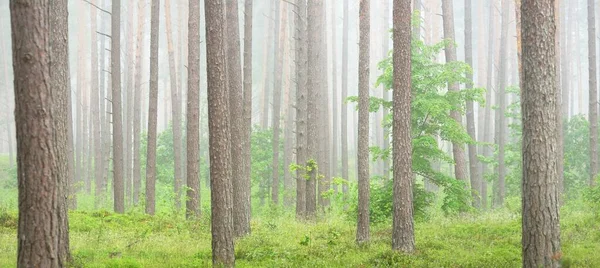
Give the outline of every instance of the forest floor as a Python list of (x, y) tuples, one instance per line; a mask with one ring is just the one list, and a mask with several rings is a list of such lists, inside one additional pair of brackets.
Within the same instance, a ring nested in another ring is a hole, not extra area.
[[(236, 241), (236, 263), (238, 267), (521, 267), (520, 236), (520, 218), (517, 213), (503, 212), (433, 218), (425, 222), (415, 223), (417, 253), (406, 255), (391, 251), (391, 224), (380, 224), (371, 228), (371, 244), (359, 248), (355, 243), (355, 225), (344, 216), (332, 216), (314, 223), (297, 222), (291, 214), (265, 213), (252, 220), (252, 234)], [(70, 213), (70, 230), (71, 248), (74, 259), (73, 267), (211, 267), (211, 238), (208, 217), (196, 221), (184, 221), (182, 215), (164, 215), (151, 217), (135, 212), (119, 215), (104, 211), (92, 212), (77, 211)], [(600, 222), (599, 217), (581, 210), (563, 209), (561, 217), (563, 260), (563, 267), (600, 267)], [(0, 208), (0, 267), (15, 267), (17, 246), (16, 240), (17, 214)]]

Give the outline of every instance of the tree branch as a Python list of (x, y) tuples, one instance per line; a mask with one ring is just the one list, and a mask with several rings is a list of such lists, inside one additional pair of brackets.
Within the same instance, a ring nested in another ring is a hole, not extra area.
[(97, 34), (107, 37), (111, 39), (113, 38), (109, 35), (98, 31), (96, 31)]
[(81, 0), (91, 5), (97, 9), (103, 12), (107, 13), (107, 14), (112, 16), (111, 12), (107, 11), (108, 10), (103, 9), (96, 5), (92, 3), (87, 0)]

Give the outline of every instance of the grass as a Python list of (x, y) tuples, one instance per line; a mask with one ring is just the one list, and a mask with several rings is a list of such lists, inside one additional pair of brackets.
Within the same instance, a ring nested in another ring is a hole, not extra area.
[[(417, 253), (407, 255), (390, 251), (391, 237), (390, 224), (382, 224), (371, 228), (371, 243), (363, 247), (355, 246), (355, 224), (340, 216), (332, 216), (315, 224), (298, 222), (290, 214), (264, 213), (252, 220), (252, 234), (236, 241), (236, 263), (238, 267), (519, 267), (521, 263), (520, 242), (520, 219), (515, 215), (505, 211), (475, 215), (465, 215), (453, 218), (437, 218), (415, 224)], [(71, 245), (75, 267), (208, 267), (211, 263), (211, 241), (209, 220), (185, 221), (178, 215), (148, 216), (136, 213), (118, 215), (103, 211), (91, 212), (75, 211), (70, 213), (70, 225)], [(599, 218), (583, 211), (563, 213), (562, 227), (563, 267), (600, 267), (600, 228)], [(14, 267), (16, 259), (16, 213), (4, 211), (0, 213), (0, 267)]]

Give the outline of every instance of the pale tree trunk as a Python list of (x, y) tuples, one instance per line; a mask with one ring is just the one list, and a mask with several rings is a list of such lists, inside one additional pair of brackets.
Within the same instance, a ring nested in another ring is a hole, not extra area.
[(589, 184), (593, 186), (595, 183), (595, 178), (598, 173), (598, 116), (597, 95), (596, 52), (595, 11), (595, 5), (594, 0), (588, 0), (588, 45), (589, 93), (589, 111), (590, 133), (590, 175)]
[[(307, 124), (307, 34), (307, 20), (306, 0), (297, 1), (295, 21), (296, 28), (296, 62), (296, 114), (296, 163), (303, 166), (307, 161)], [(296, 176), (296, 218), (301, 219), (305, 216), (306, 208), (306, 181), (305, 177), (306, 171), (302, 169), (297, 169)]]
[[(561, 73), (559, 69), (563, 66), (561, 63), (561, 56), (560, 52), (561, 42), (560, 43), (561, 37), (560, 0), (555, 0), (555, 12), (556, 34), (555, 38), (556, 58), (556, 84), (557, 88), (556, 97), (556, 106), (557, 104), (556, 113), (558, 138), (557, 147), (557, 174), (558, 176), (557, 189), (559, 196), (559, 200), (562, 199), (561, 195), (563, 191), (564, 171), (564, 165), (563, 161), (564, 157), (564, 149), (563, 116), (562, 112), (563, 98), (559, 87), (561, 84)], [(562, 77), (562, 79), (566, 79), (566, 77)]]
[(318, 184), (318, 197), (319, 205), (323, 208), (329, 207), (330, 201), (326, 194), (330, 187), (330, 138), (329, 103), (328, 71), (327, 70), (328, 66), (327, 43), (326, 18), (325, 0), (319, 8), (322, 10), (321, 15), (322, 22), (321, 23), (321, 38), (319, 43), (321, 48), (322, 62), (319, 72), (323, 87), (318, 93), (318, 98), (319, 102), (318, 107), (318, 116), (317, 121), (319, 126), (319, 132), (320, 138), (318, 139), (320, 143), (318, 155), (319, 175), (322, 176)]
[(271, 74), (274, 74), (270, 70), (272, 58), (272, 53), (273, 39), (278, 39), (273, 37), (273, 32), (278, 31), (278, 27), (273, 27), (273, 22), (278, 19), (274, 16), (278, 16), (278, 12), (275, 11), (276, 0), (271, 0), (269, 7), (270, 11), (269, 14), (271, 14), (267, 18), (268, 22), (266, 43), (264, 53), (263, 82), (261, 106), (261, 118), (260, 125), (262, 129), (267, 129), (268, 125), (269, 97), (269, 79)]
[(415, 247), (413, 209), (413, 192), (412, 151), (411, 116), (411, 21), (410, 2), (405, 0), (394, 0), (393, 7), (393, 38), (394, 42), (393, 65), (393, 135), (394, 139), (393, 146), (393, 164), (394, 168), (393, 189), (393, 216), (392, 249), (408, 253), (414, 252)]
[(316, 164), (320, 142), (313, 137), (318, 137), (319, 133), (319, 128), (317, 124), (318, 114), (318, 93), (323, 87), (320, 75), (320, 66), (323, 62), (322, 59), (320, 43), (322, 36), (321, 32), (323, 27), (322, 20), (322, 0), (308, 0), (307, 10), (307, 14), (311, 14), (311, 19), (307, 19), (307, 89), (307, 158), (306, 168), (309, 169), (307, 173), (306, 190), (305, 199), (306, 197), (306, 217), (311, 220), (316, 219), (316, 192), (317, 188), (316, 186), (318, 170)]
[[(50, 84), (52, 99), (52, 110), (50, 117), (54, 129), (53, 154), (58, 157), (53, 158), (52, 173), (56, 172), (56, 180), (58, 187), (56, 192), (57, 198), (57, 207), (53, 211), (58, 221), (58, 243), (57, 252), (58, 262), (61, 267), (66, 265), (71, 259), (69, 244), (68, 202), (69, 190), (69, 184), (73, 179), (73, 128), (71, 94), (69, 67), (68, 20), (68, 2), (64, 0), (51, 0), (49, 8), (49, 23), (50, 65)], [(22, 53), (16, 52), (12, 62), (18, 62), (17, 55), (31, 55), (31, 53)], [(32, 163), (33, 168), (40, 168), (45, 164), (41, 163)], [(38, 179), (48, 173), (43, 173), (32, 177)], [(24, 77), (32, 77), (36, 74), (24, 73)], [(13, 44), (13, 49), (20, 44), (24, 44), (17, 41)], [(36, 34), (25, 34), (36, 40)], [(25, 93), (28, 89), (24, 88), (20, 93)], [(31, 105), (36, 108), (35, 101)], [(35, 138), (28, 140), (33, 143)], [(15, 72), (15, 77), (21, 77)], [(25, 135), (21, 132), (18, 136)], [(33, 129), (31, 133), (37, 133)], [(14, 89), (18, 90), (16, 84)], [(34, 5), (41, 5), (39, 2)], [(37, 105), (44, 105), (42, 102)], [(21, 117), (20, 120), (27, 120)], [(27, 42), (25, 38), (22, 42)], [(34, 226), (38, 224), (32, 222)], [(35, 199), (39, 201), (44, 199)], [(13, 28), (13, 32), (17, 30)]]
[[(12, 36), (15, 107), (15, 120), (16, 124), (19, 190), (19, 213), (17, 266), (22, 267), (63, 267), (58, 241), (60, 237), (59, 225), (61, 220), (57, 211), (61, 210), (63, 196), (64, 170), (60, 170), (60, 158), (64, 157), (61, 145), (56, 143), (55, 136), (67, 139), (59, 133), (63, 131), (55, 128), (55, 124), (64, 123), (53, 99), (53, 92), (64, 96), (68, 91), (68, 84), (60, 85), (59, 91), (52, 87), (60, 80), (51, 74), (51, 58), (53, 41), (50, 36), (51, 28), (57, 20), (50, 20), (57, 10), (55, 2), (32, 1), (10, 1), (10, 8)], [(59, 29), (55, 36), (64, 37)]]
[(149, 94), (148, 117), (148, 124), (147, 153), (146, 176), (146, 205), (145, 212), (151, 215), (155, 215), (155, 192), (156, 170), (156, 159), (157, 127), (158, 116), (157, 112), (158, 98), (158, 43), (160, 4), (160, 0), (152, 0), (151, 15), (151, 29), (150, 52), (150, 75)]
[(131, 1), (128, 5), (128, 12), (126, 21), (127, 25), (127, 44), (126, 63), (127, 69), (126, 74), (126, 94), (125, 113), (123, 117), (125, 130), (125, 138), (124, 145), (125, 157), (124, 168), (125, 194), (126, 205), (132, 205), (133, 187), (133, 133), (134, 93), (135, 64), (134, 59), (135, 51), (134, 32), (134, 19), (135, 1)]
[[(112, 99), (111, 87), (110, 62), (110, 54), (105, 53), (109, 49), (110, 39), (103, 37), (101, 52), (102, 67), (100, 71), (102, 75), (101, 80), (101, 90), (100, 88), (101, 96), (101, 110), (104, 134), (103, 148), (104, 152), (104, 158), (102, 170), (103, 173), (101, 198), (99, 203), (102, 204), (107, 193), (109, 193), (108, 188), (108, 184), (110, 176), (110, 160), (112, 155), (111, 140), (112, 142), (111, 133), (111, 117), (112, 111), (110, 103)], [(105, 16), (101, 23), (101, 32), (106, 33), (109, 29), (107, 24), (111, 20)], [(109, 6), (110, 0), (103, 0), (103, 6)]]
[(199, 152), (200, 146), (200, 116), (199, 118), (200, 96), (200, 0), (189, 0), (188, 35), (188, 87), (187, 118), (187, 133), (186, 137), (187, 141), (187, 180), (186, 219), (193, 219), (199, 218), (200, 214), (200, 184), (199, 180), (200, 172), (200, 156)]
[(209, 129), (210, 174), (211, 182), (211, 219), (212, 241), (212, 251), (213, 267), (235, 267), (234, 245), (233, 240), (232, 196), (230, 142), (230, 133), (229, 108), (227, 84), (225, 80), (227, 71), (225, 67), (226, 55), (225, 57), (226, 38), (224, 34), (226, 30), (226, 24), (224, 20), (224, 6), (222, 0), (206, 1), (205, 6), (207, 61)]
[[(522, 220), (522, 231), (523, 267), (560, 267), (561, 257), (559, 217), (559, 198), (557, 188), (558, 177), (556, 165), (557, 157), (555, 146), (557, 142), (556, 97), (558, 93), (556, 81), (556, 62), (552, 59), (556, 58), (555, 35), (555, 22), (553, 1), (542, 2), (538, 1), (524, 1), (521, 9), (523, 55), (522, 64), (523, 72), (522, 83), (523, 87), (521, 100), (523, 131), (523, 145)], [(593, 8), (590, 14), (593, 19)], [(593, 34), (593, 29), (588, 33)]]
[[(478, 166), (477, 151), (477, 147), (475, 143), (468, 144), (469, 163), (470, 179), (471, 185), (472, 205), (476, 208), (480, 208), (480, 190), (481, 186), (480, 181)], [(472, 67), (473, 65), (472, 38), (472, 11), (471, 0), (465, 0), (465, 60), (468, 65)], [(475, 129), (475, 123), (474, 106), (473, 101), (467, 101), (466, 105), (467, 123), (467, 130), (470, 137), (475, 141), (477, 140)], [(473, 89), (473, 72), (467, 72), (467, 78), (466, 89)]]
[[(77, 209), (77, 182), (86, 182), (85, 177), (84, 162), (83, 160), (85, 156), (84, 139), (85, 118), (84, 113), (84, 102), (84, 92), (86, 86), (84, 82), (85, 78), (85, 65), (83, 62), (85, 58), (83, 47), (85, 46), (85, 42), (83, 38), (85, 21), (79, 21), (80, 24), (78, 30), (78, 42), (79, 40), (77, 55), (78, 55), (77, 68), (77, 87), (75, 97), (75, 122), (72, 123), (72, 127), (76, 125), (76, 140), (73, 144), (75, 147), (75, 161), (68, 162), (73, 165), (70, 170), (74, 170), (74, 175), (69, 183), (69, 191), (68, 200), (69, 208), (74, 210)], [(71, 158), (73, 157), (73, 152), (67, 156)], [(73, 135), (72, 133), (68, 133), (68, 135)]]
[(181, 189), (183, 176), (182, 171), (183, 167), (181, 158), (182, 154), (182, 146), (181, 127), (182, 123), (181, 116), (181, 108), (179, 92), (179, 88), (177, 82), (177, 74), (175, 62), (175, 54), (173, 42), (173, 33), (171, 23), (171, 17), (170, 0), (165, 0), (165, 15), (168, 51), (170, 75), (171, 110), (172, 118), (173, 142), (174, 164), (174, 182), (175, 204), (176, 209), (180, 209), (181, 205)]
[[(389, 1), (383, 1), (383, 9), (384, 13), (382, 17), (382, 32), (385, 33), (382, 40), (382, 58), (387, 58), (389, 50), (389, 41), (390, 37), (388, 33), (390, 29), (389, 20), (389, 14), (388, 10), (390, 9)], [(383, 168), (383, 174), (382, 174), (384, 178), (389, 178), (390, 174), (390, 161), (389, 157), (382, 160)], [(390, 142), (389, 137), (390, 135), (389, 130), (384, 128), (383, 135), (383, 145), (382, 149), (386, 150), (389, 149)], [(390, 100), (389, 91), (382, 86), (383, 98), (384, 100), (388, 101)], [(388, 109), (383, 109), (383, 119), (388, 118)], [(412, 34), (418, 38), (420, 35), (419, 31)], [(416, 7), (421, 5), (415, 0), (416, 5), (415, 10), (419, 12)], [(421, 27), (414, 27), (414, 29), (418, 29)]]
[(233, 193), (234, 236), (238, 237), (246, 234), (247, 226), (245, 211), (244, 200), (242, 193), (244, 171), (243, 167), (244, 159), (242, 154), (243, 132), (243, 98), (242, 71), (240, 55), (241, 54), (238, 15), (238, 4), (237, 0), (226, 0), (226, 68), (229, 104), (230, 135), (232, 179)]
[(123, 160), (123, 137), (122, 110), (120, 65), (121, 67), (120, 56), (120, 0), (112, 0), (111, 25), (111, 69), (112, 91), (112, 115), (113, 137), (113, 179), (114, 201), (114, 211), (117, 213), (124, 213), (124, 192), (123, 169), (124, 165)]
[[(342, 61), (342, 75), (341, 84), (342, 82), (341, 97), (343, 101), (348, 98), (348, 65), (349, 27), (349, 5), (348, 1), (343, 1), (343, 14)], [(349, 171), (348, 161), (348, 106), (346, 102), (342, 101), (341, 116), (341, 141), (342, 177), (345, 180), (349, 180), (348, 169)], [(344, 199), (347, 199), (348, 187), (347, 183), (342, 186), (342, 190), (344, 194)]]
[[(569, 105), (570, 97), (569, 99), (570, 89), (570, 70), (571, 60), (568, 54), (571, 44), (569, 38), (569, 34), (571, 30), (570, 23), (566, 23), (573, 19), (569, 13), (568, 8), (572, 6), (566, 1), (561, 1), (562, 7), (562, 12), (560, 25), (561, 37), (562, 43), (560, 47), (561, 67), (561, 86), (562, 90), (561, 94), (562, 100), (562, 104), (561, 108), (562, 112), (562, 120), (566, 122), (569, 118)], [(560, 184), (562, 189), (562, 182), (561, 184)], [(562, 193), (562, 190), (559, 191)]]
[(505, 90), (507, 82), (507, 71), (508, 43), (509, 11), (509, 0), (502, 0), (502, 4), (501, 13), (502, 21), (500, 39), (500, 54), (497, 80), (496, 97), (497, 106), (496, 115), (496, 120), (495, 139), (498, 146), (498, 154), (497, 158), (498, 164), (497, 171), (498, 177), (494, 194), (494, 205), (498, 207), (503, 205), (505, 196), (505, 180), (506, 172), (505, 163), (506, 125), (505, 110), (506, 112), (506, 95)]
[[(332, 143), (331, 160), (332, 164), (331, 173), (331, 177), (339, 177), (338, 150), (340, 142), (339, 141), (339, 120), (338, 122), (339, 114), (338, 110), (339, 102), (338, 98), (337, 65), (337, 23), (338, 19), (336, 16), (336, 9), (337, 2), (332, 1), (331, 8), (331, 26), (332, 60), (332, 125)], [(333, 184), (334, 193), (338, 193), (338, 188), (337, 184)]]
[[(286, 208), (293, 206), (293, 197), (292, 193), (294, 189), (294, 185), (289, 167), (293, 160), (293, 152), (294, 140), (292, 135), (294, 127), (295, 113), (293, 108), (294, 104), (292, 98), (293, 90), (291, 85), (292, 81), (292, 69), (295, 65), (291, 64), (294, 60), (291, 56), (291, 39), (288, 39), (289, 32), (293, 32), (294, 26), (292, 21), (289, 23), (284, 23), (286, 30), (283, 32), (285, 36), (281, 38), (285, 43), (285, 49), (283, 53), (285, 58), (284, 61), (290, 64), (285, 64), (284, 71), (284, 77), (282, 86), (285, 90), (284, 99), (285, 118), (284, 135), (283, 168), (284, 174), (283, 197), (283, 203)], [(291, 13), (285, 5), (285, 21), (287, 21)]]
[(279, 142), (281, 101), (282, 81), (282, 67), (284, 43), (283, 37), (286, 35), (282, 33), (285, 31), (285, 8), (280, 8), (280, 1), (274, 0), (275, 17), (274, 38), (275, 43), (274, 48), (274, 60), (275, 60), (273, 72), (273, 98), (272, 121), (271, 125), (273, 129), (272, 149), (273, 153), (272, 164), (272, 175), (271, 198), (272, 203), (277, 205), (279, 202)]
[(369, 174), (369, 65), (370, 33), (370, 0), (360, 0), (359, 15), (359, 61), (358, 68), (359, 82), (358, 87), (359, 91), (358, 146), (357, 156), (358, 178), (358, 205), (357, 226), (356, 243), (361, 244), (368, 243), (370, 239), (369, 204), (370, 195)]
[[(455, 40), (454, 27), (453, 0), (442, 0), (443, 23), (444, 33), (444, 38), (450, 41), (445, 49), (446, 62), (453, 62), (457, 61), (456, 48), (454, 44)], [(467, 178), (466, 169), (466, 162), (465, 158), (464, 145), (453, 141), (452, 145), (452, 149), (455, 163), (454, 172), (456, 179), (466, 182)], [(458, 125), (462, 127), (462, 118), (459, 111), (454, 110), (450, 112), (450, 116), (456, 121)], [(460, 89), (458, 83), (450, 83), (448, 86), (448, 90), (452, 92), (458, 92)]]
[[(9, 155), (9, 166), (11, 169), (14, 165), (13, 144), (12, 131), (11, 126), (14, 122), (13, 117), (14, 113), (12, 108), (10, 104), (7, 104), (5, 111), (5, 115), (7, 136), (6, 135), (7, 140), (7, 144)], [(10, 56), (4, 42), (0, 42), (0, 52), (2, 55), (3, 60), (2, 62), (3, 66), (8, 66), (9, 66), (8, 59)], [(9, 91), (8, 85), (10, 82), (9, 72), (8, 67), (4, 68), (4, 82), (7, 86), (5, 87), (6, 91), (6, 98), (9, 99), (12, 97)], [(4, 32), (0, 29), (0, 35), (4, 36)]]
[(135, 82), (134, 86), (133, 115), (133, 167), (132, 171), (133, 187), (133, 205), (138, 205), (139, 201), (141, 184), (141, 153), (140, 148), (141, 124), (142, 88), (141, 90), (142, 74), (144, 63), (142, 55), (144, 48), (144, 29), (146, 14), (146, 5), (143, 1), (139, 1), (138, 4), (137, 32), (135, 64)]
[(244, 17), (244, 50), (243, 83), (243, 131), (242, 129), (243, 145), (242, 149), (243, 155), (243, 162), (244, 170), (241, 179), (241, 190), (239, 198), (242, 200), (241, 204), (243, 208), (241, 212), (243, 215), (238, 215), (238, 222), (241, 228), (240, 233), (245, 234), (250, 233), (251, 205), (251, 145), (252, 123), (252, 55), (252, 40), (253, 26), (252, 22), (253, 16), (253, 0), (245, 0)]
[[(487, 87), (485, 98), (486, 103), (484, 119), (484, 141), (487, 143), (493, 143), (492, 134), (492, 97), (494, 61), (494, 39), (495, 33), (494, 12), (495, 8), (494, 4), (494, 0), (490, 0), (488, 12), (488, 28), (489, 26), (488, 35), (487, 58), (486, 79)], [(484, 210), (488, 207), (487, 180), (482, 178), (481, 184), (481, 206)], [(484, 153), (485, 157), (489, 158), (493, 156), (492, 150), (488, 145), (484, 149)], [(488, 165), (482, 162), (482, 177), (490, 171)]]
[[(479, 16), (478, 25), (482, 25), (479, 28), (477, 46), (478, 53), (477, 57), (481, 60), (477, 72), (478, 77), (477, 82), (478, 87), (484, 88), (487, 77), (486, 65), (488, 59), (486, 58), (487, 46), (486, 40), (485, 13), (485, 1), (478, 2), (479, 4), (478, 12)], [(487, 123), (484, 116), (488, 105), (491, 105), (485, 99), (486, 103), (481, 103), (477, 108), (477, 140), (480, 142), (485, 142), (485, 134), (484, 130)], [(482, 189), (485, 184), (485, 169), (484, 171), (485, 164), (479, 161), (478, 165), (479, 181), (480, 185), (477, 191), (479, 195), (480, 209), (485, 209), (485, 206), (482, 201), (484, 197)], [(478, 145), (477, 149), (480, 156), (485, 154), (488, 147), (484, 145)]]

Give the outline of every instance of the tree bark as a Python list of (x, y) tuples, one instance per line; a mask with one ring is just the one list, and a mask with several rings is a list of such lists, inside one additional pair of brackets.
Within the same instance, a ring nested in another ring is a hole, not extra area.
[[(338, 133), (339, 129), (339, 120), (338, 122), (339, 115), (338, 106), (339, 108), (338, 85), (337, 56), (338, 51), (337, 48), (337, 21), (338, 19), (336, 15), (337, 4), (334, 0), (331, 5), (331, 35), (332, 57), (332, 129), (332, 141), (331, 160), (332, 164), (331, 173), (331, 177), (335, 178), (340, 176), (338, 156), (338, 151), (340, 142)], [(338, 184), (333, 184), (334, 193), (338, 193)]]
[(589, 111), (590, 133), (590, 176), (589, 183), (591, 186), (595, 185), (595, 179), (598, 173), (598, 128), (597, 83), (596, 49), (595, 14), (595, 0), (588, 0), (588, 43), (589, 93)]
[(152, 0), (151, 15), (151, 29), (150, 52), (150, 74), (149, 95), (148, 118), (147, 158), (146, 171), (146, 214), (155, 215), (155, 192), (156, 170), (156, 160), (157, 126), (158, 116), (157, 112), (158, 100), (158, 54), (159, 28), (160, 0)]
[(507, 82), (507, 70), (508, 44), (509, 10), (509, 0), (502, 0), (502, 5), (501, 12), (502, 22), (500, 38), (500, 53), (497, 82), (496, 97), (497, 105), (498, 107), (496, 111), (496, 127), (495, 131), (496, 135), (495, 139), (498, 146), (498, 171), (497, 169), (498, 178), (495, 191), (494, 205), (498, 207), (503, 205), (505, 196), (505, 178), (506, 174), (505, 161), (505, 149), (506, 139), (505, 135), (506, 123), (505, 115), (506, 107), (506, 95), (505, 90)]
[(285, 22), (281, 24), (281, 19), (285, 16), (280, 7), (280, 1), (274, 0), (275, 17), (274, 38), (275, 43), (274, 48), (274, 60), (275, 60), (273, 72), (273, 85), (272, 122), (271, 124), (273, 129), (272, 149), (273, 153), (272, 164), (272, 184), (271, 188), (272, 192), (271, 195), (272, 203), (277, 205), (279, 202), (279, 142), (280, 122), (281, 102), (282, 80), (282, 76), (283, 46), (284, 42), (280, 38), (284, 36), (283, 31), (285, 31)]
[(322, 10), (321, 15), (321, 31), (320, 29), (321, 38), (319, 43), (321, 48), (322, 58), (322, 63), (319, 71), (323, 87), (321, 91), (319, 91), (317, 97), (319, 101), (317, 109), (318, 109), (318, 119), (317, 117), (319, 128), (319, 150), (317, 160), (320, 167), (319, 172), (320, 179), (318, 185), (318, 197), (319, 205), (324, 209), (330, 205), (330, 201), (327, 193), (330, 189), (331, 185), (330, 162), (330, 139), (329, 96), (328, 71), (328, 64), (326, 18), (326, 14), (325, 1), (318, 7)]
[[(444, 38), (450, 41), (446, 46), (445, 50), (446, 62), (453, 62), (457, 61), (455, 42), (453, 0), (443, 0), (442, 3)], [(466, 169), (466, 162), (465, 158), (464, 145), (453, 141), (452, 145), (454, 160), (455, 162), (454, 171), (456, 179), (466, 182), (467, 178)], [(462, 119), (459, 111), (454, 110), (450, 112), (450, 116), (456, 121), (458, 125), (462, 127)], [(458, 92), (460, 89), (458, 83), (450, 83), (448, 86), (448, 90), (452, 92)]]
[(358, 202), (357, 231), (356, 240), (358, 244), (368, 243), (370, 239), (369, 204), (370, 195), (369, 174), (369, 76), (370, 22), (370, 0), (360, 0), (359, 13), (359, 59), (358, 70), (359, 82), (358, 87), (359, 91), (358, 146), (357, 156), (358, 178)]
[[(523, 267), (560, 267), (561, 252), (560, 241), (559, 212), (559, 199), (557, 189), (558, 176), (556, 167), (557, 153), (555, 146), (557, 142), (556, 97), (558, 93), (556, 81), (556, 71), (555, 22), (553, 1), (524, 1), (521, 7), (522, 15), (522, 29), (523, 51), (522, 60), (523, 74), (522, 83), (523, 87), (521, 100), (523, 131), (523, 145), (522, 222), (522, 231)], [(593, 17), (593, 8), (589, 15)], [(595, 32), (589, 31), (590, 35)]]
[(137, 205), (139, 202), (141, 183), (141, 153), (140, 149), (141, 145), (140, 143), (141, 129), (141, 116), (142, 96), (141, 81), (144, 62), (142, 55), (144, 48), (144, 32), (146, 4), (141, 0), (138, 4), (138, 22), (136, 47), (135, 72), (134, 99), (133, 106), (134, 111), (133, 120), (133, 173), (132, 177), (133, 181), (133, 204)]
[(270, 3), (269, 14), (271, 14), (267, 18), (268, 22), (266, 43), (264, 53), (263, 81), (262, 99), (261, 108), (261, 119), (260, 123), (262, 129), (267, 129), (268, 125), (269, 97), (269, 82), (270, 74), (273, 74), (270, 70), (272, 59), (271, 60), (273, 41), (273, 32), (278, 31), (278, 27), (273, 27), (273, 23), (276, 19), (274, 17), (279, 15), (275, 10), (274, 6), (277, 1), (271, 0)]
[(224, 20), (224, 6), (222, 0), (205, 2), (206, 37), (207, 55), (208, 99), (209, 140), (211, 191), (211, 218), (213, 267), (235, 267), (233, 236), (232, 197), (230, 135), (229, 107), (227, 85), (225, 80), (227, 76), (225, 51), (226, 43), (226, 38), (224, 34), (226, 30), (226, 24)]
[(200, 185), (199, 181), (200, 171), (199, 167), (200, 163), (200, 156), (199, 152), (200, 146), (200, 119), (199, 115), (200, 93), (200, 0), (189, 0), (189, 6), (188, 29), (188, 83), (187, 120), (187, 180), (186, 219), (194, 219), (200, 217)]
[(393, 63), (394, 67), (393, 80), (393, 162), (394, 169), (393, 194), (393, 216), (392, 249), (408, 253), (413, 252), (415, 247), (413, 212), (413, 195), (412, 148), (411, 123), (411, 86), (412, 82), (411, 75), (411, 19), (410, 0), (394, 0), (393, 9), (393, 38), (394, 42)]
[[(306, 9), (307, 5), (306, 0), (299, 0), (296, 4), (296, 12), (295, 23), (297, 28), (296, 32), (296, 88), (296, 140), (296, 164), (301, 165), (307, 162), (308, 158), (307, 143), (308, 143), (307, 136), (307, 75), (307, 13)], [(301, 219), (305, 216), (306, 208), (306, 188), (307, 180), (305, 179), (306, 171), (302, 169), (297, 169), (296, 176), (297, 187), (296, 190), (296, 218)]]
[(127, 32), (127, 48), (125, 69), (127, 67), (125, 82), (126, 101), (124, 104), (124, 114), (123, 116), (125, 132), (124, 139), (124, 171), (125, 193), (125, 204), (130, 206), (133, 202), (133, 133), (134, 93), (135, 64), (134, 59), (135, 50), (134, 31), (134, 15), (135, 1), (131, 1), (128, 6), (128, 15), (126, 16)]
[[(384, 34), (385, 32), (382, 42), (382, 57), (387, 59), (389, 51), (389, 41), (390, 37), (388, 33), (390, 29), (389, 18), (389, 14), (388, 10), (390, 9), (389, 1), (383, 1), (383, 9), (384, 13), (382, 17), (383, 18), (382, 25), (382, 30)], [(390, 159), (389, 157), (382, 160), (383, 168), (383, 174), (382, 174), (384, 178), (389, 178), (390, 174)], [(382, 149), (387, 150), (389, 149), (390, 141), (389, 139), (390, 135), (388, 128), (383, 128), (383, 145)], [(390, 100), (389, 91), (382, 86), (382, 90), (383, 94), (382, 96), (384, 100), (388, 101)], [(383, 109), (383, 120), (388, 117), (388, 109)], [(415, 11), (421, 13), (418, 9), (419, 3), (415, 0)], [(418, 38), (419, 38), (421, 33), (417, 32), (412, 34)], [(420, 25), (412, 28), (416, 29), (420, 29)]]
[[(346, 100), (348, 96), (348, 65), (349, 25), (349, 5), (348, 1), (343, 1), (343, 11), (342, 56), (342, 77), (341, 81), (342, 83), (341, 96), (343, 100)], [(348, 107), (346, 102), (342, 100), (341, 118), (341, 141), (342, 177), (345, 180), (349, 181), (349, 176), (348, 172), (349, 168), (348, 163)], [(348, 188), (348, 184), (346, 183), (341, 187), (344, 194), (344, 199), (347, 199)]]
[(246, 234), (250, 233), (251, 205), (251, 145), (252, 123), (252, 77), (253, 71), (252, 64), (253, 52), (252, 54), (253, 14), (253, 0), (245, 0), (244, 17), (244, 50), (243, 83), (243, 148), (242, 146), (244, 171), (241, 180), (241, 190), (239, 198), (244, 201), (241, 202), (243, 215), (237, 215), (241, 229), (241, 233)]
[(120, 34), (120, 9), (121, 7), (120, 0), (112, 0), (111, 25), (111, 69), (112, 91), (112, 109), (113, 141), (113, 178), (114, 200), (114, 209), (116, 213), (124, 213), (124, 182), (123, 169), (124, 165), (123, 158), (123, 137), (122, 110), (121, 89)]

